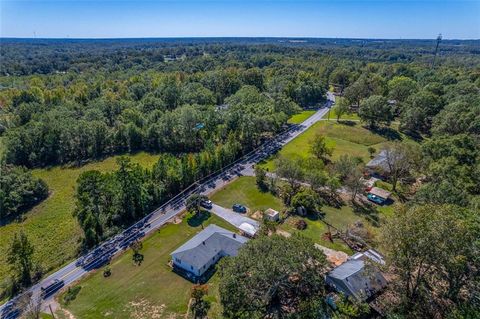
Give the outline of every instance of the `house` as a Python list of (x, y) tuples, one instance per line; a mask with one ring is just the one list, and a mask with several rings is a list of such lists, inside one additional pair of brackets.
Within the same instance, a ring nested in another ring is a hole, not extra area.
[(368, 192), (367, 197), (369, 200), (381, 205), (385, 204), (390, 197), (392, 193), (388, 191), (378, 187), (372, 187)]
[(370, 173), (379, 173), (380, 175), (387, 174), (391, 171), (390, 170), (387, 159), (387, 151), (383, 150), (378, 154), (366, 164), (366, 168), (369, 172)]
[(280, 215), (278, 211), (271, 209), (273, 208), (268, 208), (270, 209), (265, 210), (264, 214), (264, 218), (270, 221), (276, 222), (280, 220)]
[(326, 284), (332, 288), (348, 297), (354, 298), (359, 301), (365, 301), (373, 297), (384, 288), (387, 286), (387, 281), (379, 270), (371, 263), (369, 261), (376, 261), (378, 260), (384, 263), (383, 258), (378, 252), (371, 250), (364, 253), (358, 253), (349, 258), (346, 262), (335, 268), (326, 275)]
[(225, 256), (236, 256), (240, 247), (248, 241), (248, 239), (218, 226), (211, 224), (184, 244), (171, 253), (172, 263), (174, 268), (178, 268), (190, 274), (195, 278), (201, 277), (206, 271), (220, 259)]

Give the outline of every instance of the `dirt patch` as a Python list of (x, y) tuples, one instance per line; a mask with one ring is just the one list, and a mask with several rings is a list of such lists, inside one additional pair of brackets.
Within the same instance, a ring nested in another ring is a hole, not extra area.
[(257, 211), (252, 214), (251, 215), (250, 217), (257, 220), (262, 220), (263, 218), (263, 212), (258, 210), (259, 211)]
[(277, 229), (276, 232), (278, 234), (287, 238), (291, 236), (291, 233), (281, 230)]
[(138, 299), (131, 302), (125, 307), (124, 311), (129, 313), (129, 317), (133, 319), (146, 319), (169, 318), (173, 319), (177, 317), (176, 314), (165, 314), (165, 304), (160, 305), (156, 305), (151, 303), (147, 300), (143, 299)]

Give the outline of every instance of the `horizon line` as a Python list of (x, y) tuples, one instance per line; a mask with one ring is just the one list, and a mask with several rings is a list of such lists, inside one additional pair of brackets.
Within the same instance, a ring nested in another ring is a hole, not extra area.
[[(20, 37), (0, 36), (0, 39), (7, 39), (38, 40), (121, 40), (144, 39), (326, 39), (333, 40), (337, 39), (352, 40), (402, 40), (406, 41), (411, 40), (436, 40), (436, 36), (431, 38), (390, 38), (346, 37), (337, 37), (303, 36), (165, 36), (157, 37), (153, 36), (137, 37)], [(479, 41), (480, 38), (447, 38), (443, 37), (442, 41)]]

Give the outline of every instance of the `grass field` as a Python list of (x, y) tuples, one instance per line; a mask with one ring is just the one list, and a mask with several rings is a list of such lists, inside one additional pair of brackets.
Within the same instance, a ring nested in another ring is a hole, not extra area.
[[(354, 121), (360, 120), (360, 118), (357, 113), (351, 112), (352, 113), (343, 114), (340, 118), (340, 120), (356, 120)], [(332, 121), (336, 121), (337, 117), (336, 111), (336, 107), (335, 106), (331, 109), (330, 114), (326, 114), (321, 118), (325, 119), (329, 119), (328, 118)]]
[(315, 113), (316, 113), (316, 110), (306, 110), (292, 116), (287, 122), (290, 124), (299, 124), (303, 122)]
[[(78, 176), (85, 171), (95, 169), (102, 171), (110, 171), (116, 168), (115, 156), (102, 161), (91, 163), (78, 168), (68, 168), (56, 167), (49, 169), (37, 169), (32, 171), (34, 175), (43, 179), (49, 185), (50, 196), (44, 201), (32, 209), (24, 215), (24, 221), (16, 222), (0, 227), (0, 251), (5, 252), (13, 235), (23, 229), (35, 248), (34, 258), (42, 265), (45, 270), (49, 271), (72, 259), (78, 249), (81, 232), (75, 219), (72, 214), (75, 205), (73, 197)], [(158, 160), (158, 155), (152, 155), (145, 153), (140, 153), (130, 156), (131, 160), (146, 167), (152, 166)], [(8, 268), (5, 260), (6, 256), (3, 252), (0, 256), (0, 278), (5, 278)]]
[[(329, 146), (334, 148), (332, 159), (335, 160), (344, 154), (348, 154), (362, 158), (366, 163), (369, 159), (368, 147), (372, 146), (378, 151), (383, 143), (388, 140), (384, 137), (373, 133), (357, 123), (349, 124), (336, 123), (336, 121), (319, 121), (302, 134), (286, 145), (279, 151), (278, 155), (288, 157), (300, 156), (306, 158), (310, 157), (310, 141), (318, 134), (324, 135)], [(261, 165), (271, 171), (274, 170), (274, 158), (272, 158)]]
[[(144, 260), (141, 266), (135, 266), (132, 262), (131, 250), (113, 260), (110, 266), (113, 275), (104, 279), (102, 271), (95, 272), (79, 283), (81, 289), (75, 300), (64, 306), (77, 318), (184, 318), (187, 308), (192, 283), (172, 272), (167, 264), (170, 259), (170, 253), (202, 229), (199, 227), (190, 227), (185, 218), (180, 224), (170, 224), (161, 228), (155, 233), (143, 241), (143, 250)], [(209, 298), (212, 302), (212, 307), (209, 314), (209, 318), (220, 318), (221, 308), (218, 302), (218, 279), (215, 274), (209, 281)], [(234, 231), (231, 226), (213, 214), (204, 222), (205, 226), (212, 223)]]
[(239, 203), (248, 207), (253, 212), (259, 210), (264, 210), (271, 208), (280, 211), (285, 208), (281, 200), (268, 192), (260, 192), (256, 186), (255, 177), (243, 176), (229, 184), (211, 196), (212, 201), (221, 206), (230, 208), (235, 203)]

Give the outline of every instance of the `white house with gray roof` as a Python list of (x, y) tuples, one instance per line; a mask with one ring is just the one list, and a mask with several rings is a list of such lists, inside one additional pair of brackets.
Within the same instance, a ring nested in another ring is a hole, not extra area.
[(248, 241), (247, 238), (239, 235), (213, 224), (211, 224), (184, 244), (171, 253), (173, 266), (183, 269), (196, 277), (202, 276), (205, 272), (221, 258), (225, 256), (236, 256), (240, 247)]

